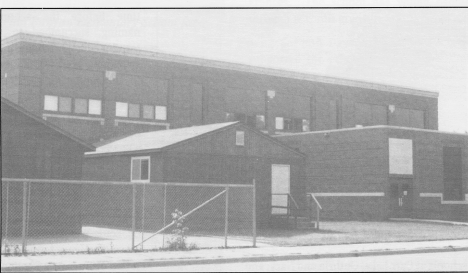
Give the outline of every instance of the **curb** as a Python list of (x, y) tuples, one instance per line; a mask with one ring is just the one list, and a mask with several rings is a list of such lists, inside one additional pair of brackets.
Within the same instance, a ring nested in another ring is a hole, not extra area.
[(389, 218), (389, 221), (398, 222), (409, 222), (413, 223), (430, 224), (442, 225), (455, 226), (468, 226), (468, 222), (460, 222), (448, 221), (438, 220), (422, 219), (402, 218)]
[(310, 254), (294, 254), (274, 256), (265, 256), (249, 257), (231, 258), (185, 259), (161, 260), (138, 262), (107, 263), (87, 264), (46, 265), (32, 266), (24, 266), (4, 267), (0, 268), (2, 272), (35, 271), (45, 271), (90, 270), (128, 268), (151, 267), (180, 266), (186, 265), (209, 264), (235, 263), (244, 262), (280, 261), (293, 260), (332, 258), (361, 257), (370, 256), (380, 256), (406, 254), (429, 253), (441, 252), (468, 251), (468, 247), (462, 247), (456, 248), (448, 246), (441, 248), (432, 248), (405, 250), (389, 250), (367, 251), (360, 252), (338, 253)]

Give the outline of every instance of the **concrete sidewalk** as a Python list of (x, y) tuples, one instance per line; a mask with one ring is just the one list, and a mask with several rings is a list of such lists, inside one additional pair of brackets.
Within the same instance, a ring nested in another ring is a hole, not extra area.
[(54, 271), (77, 270), (92, 270), (116, 268), (147, 267), (198, 264), (256, 261), (283, 260), (330, 258), (413, 253), (418, 253), (452, 251), (468, 251), (468, 240), (448, 240), (442, 241), (407, 242), (358, 244), (317, 246), (245, 248), (233, 249), (212, 249), (188, 251), (164, 252), (124, 253), (52, 255), (32, 256), (2, 256), (2, 271)]

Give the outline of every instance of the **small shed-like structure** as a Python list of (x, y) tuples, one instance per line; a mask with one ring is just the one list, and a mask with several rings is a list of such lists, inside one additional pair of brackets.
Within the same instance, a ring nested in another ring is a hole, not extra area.
[[(272, 202), (282, 202), (273, 200), (272, 193), (281, 188), (287, 188), (298, 203), (305, 204), (305, 185), (303, 180), (304, 174), (305, 155), (275, 139), (261, 132), (238, 122), (229, 122), (169, 130), (140, 133), (111, 141), (106, 141), (97, 147), (96, 151), (85, 153), (84, 180), (99, 180), (148, 183), (155, 182), (166, 182), (230, 184), (251, 184), (254, 178), (256, 182), (256, 191), (257, 223), (261, 225), (269, 221), (272, 210)], [(119, 200), (119, 206), (123, 202), (131, 203), (131, 200)], [(107, 193), (110, 204), (113, 197)]]
[[(1, 102), (2, 162), (2, 178), (56, 179), (67, 180), (80, 180), (82, 173), (83, 153), (94, 150), (93, 146), (66, 132), (2, 97)], [(42, 183), (30, 183), (29, 194), (30, 192), (28, 234), (33, 235), (76, 234), (81, 233), (81, 219), (79, 185), (66, 185)], [(7, 229), (10, 236), (21, 235), (23, 210), (22, 200), (23, 196), (23, 183), (2, 182), (2, 237)]]

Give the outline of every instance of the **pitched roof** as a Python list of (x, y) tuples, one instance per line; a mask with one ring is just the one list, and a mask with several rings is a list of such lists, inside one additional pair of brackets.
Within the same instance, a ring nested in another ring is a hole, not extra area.
[(97, 147), (95, 152), (88, 152), (84, 155), (98, 155), (103, 154), (128, 152), (137, 151), (154, 151), (169, 147), (178, 143), (192, 139), (202, 135), (228, 127), (239, 122), (229, 122), (225, 123), (221, 123), (175, 129), (154, 131), (134, 134)]
[(114, 45), (110, 45), (61, 37), (54, 37), (47, 35), (29, 33), (21, 32), (2, 40), (1, 48), (3, 48), (19, 42), (25, 42), (63, 47), (67, 48), (119, 55), (147, 59), (187, 64), (205, 67), (222, 69), (280, 77), (331, 84), (356, 87), (380, 91), (406, 94), (436, 98), (438, 97), (438, 92), (428, 91), (411, 88), (362, 81), (318, 75), (309, 74), (295, 71), (291, 71), (279, 69), (260, 67), (243, 64), (197, 58), (151, 51)]
[(15, 103), (10, 101), (7, 99), (1, 96), (2, 110), (4, 106), (13, 108), (14, 109), (19, 112), (36, 121), (52, 129), (65, 136), (87, 148), (94, 151), (95, 147), (92, 145), (64, 130), (47, 121), (32, 113)]

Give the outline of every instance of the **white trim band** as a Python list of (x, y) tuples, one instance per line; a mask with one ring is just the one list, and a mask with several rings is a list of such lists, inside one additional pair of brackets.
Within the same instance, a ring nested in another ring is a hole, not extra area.
[(359, 193), (349, 192), (342, 193), (344, 192), (331, 192), (327, 193), (309, 193), (314, 195), (317, 197), (378, 197), (385, 196), (385, 193), (383, 192), (363, 192)]
[(420, 193), (420, 197), (427, 197), (440, 198), (441, 204), (468, 204), (468, 194), (465, 194), (465, 201), (462, 200), (458, 201), (453, 201), (443, 200), (443, 194), (441, 193)]
[(103, 118), (78, 116), (67, 115), (63, 115), (53, 114), (43, 113), (42, 116), (44, 120), (47, 120), (48, 117), (58, 118), (73, 119), (83, 120), (92, 121), (100, 121), (101, 125), (104, 125), (105, 119)]
[(115, 119), (114, 121), (114, 125), (117, 126), (118, 126), (118, 123), (125, 123), (138, 124), (149, 125), (153, 125), (166, 126), (166, 129), (169, 129), (170, 125), (169, 123), (160, 123), (156, 122), (140, 121), (129, 120)]

